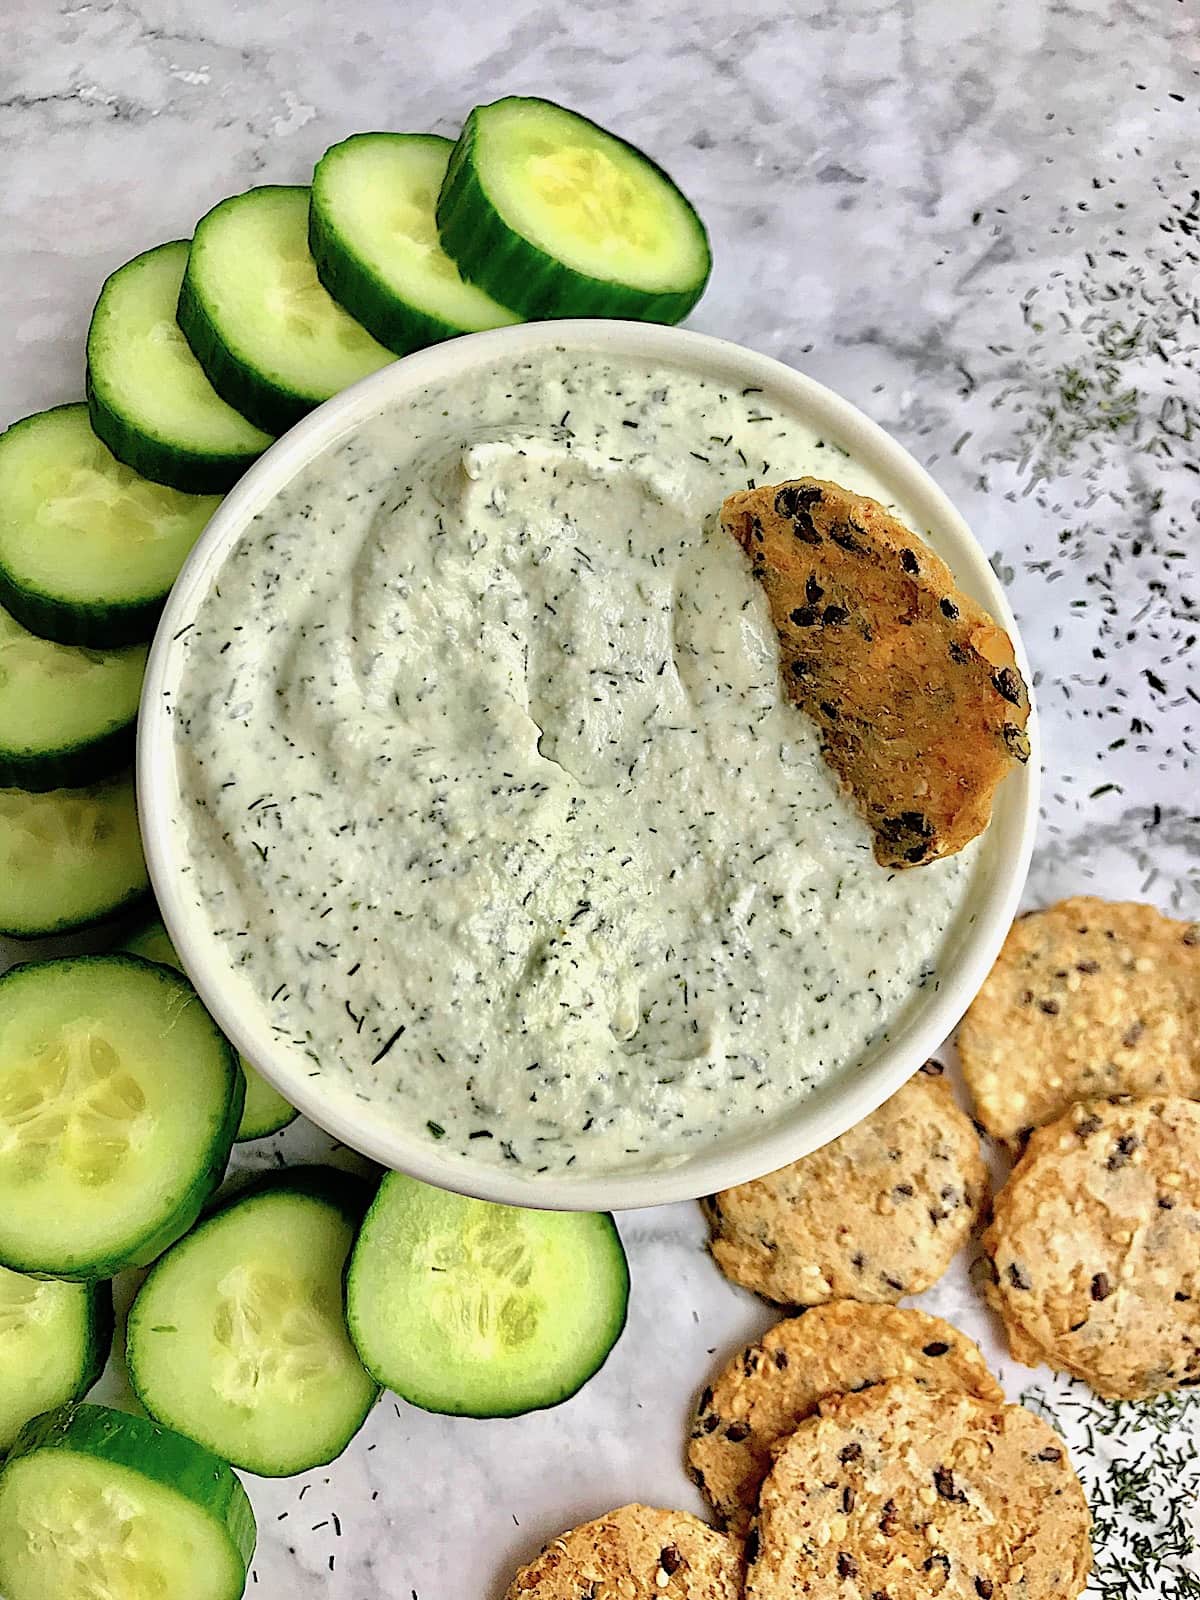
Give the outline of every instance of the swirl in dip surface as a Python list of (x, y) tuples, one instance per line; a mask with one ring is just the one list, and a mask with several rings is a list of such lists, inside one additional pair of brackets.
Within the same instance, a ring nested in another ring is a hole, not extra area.
[(241, 1008), (257, 1008), (307, 1068), (448, 1153), (557, 1175), (662, 1167), (739, 1128), (752, 1131), (888, 1038), (932, 987), (969, 895), (985, 836), (956, 857), (901, 874), (875, 864), (869, 831), (821, 758), (816, 730), (781, 695), (775, 632), (745, 556), (715, 520), (730, 490), (814, 472), (889, 502), (887, 488), (760, 390), (737, 392), (687, 371), (553, 349), (428, 388), (341, 437), (296, 476), (233, 546), (177, 648), (185, 652), (175, 705), (178, 823), (188, 835), (188, 894), (224, 949)]

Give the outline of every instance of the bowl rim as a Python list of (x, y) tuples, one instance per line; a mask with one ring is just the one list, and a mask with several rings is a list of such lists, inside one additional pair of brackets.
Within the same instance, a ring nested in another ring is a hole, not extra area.
[(168, 597), (150, 650), (138, 716), (136, 766), (137, 798), (146, 861), (162, 919), (185, 969), (222, 1030), (278, 1091), (320, 1128), (368, 1158), (441, 1187), (490, 1201), (563, 1210), (623, 1210), (693, 1199), (762, 1176), (828, 1143), (878, 1107), (944, 1042), (987, 976), (1016, 911), (1030, 862), (1038, 816), (1040, 744), (1036, 707), (1030, 706), (1030, 761), (1009, 774), (997, 794), (979, 903), (935, 994), (871, 1059), (842, 1070), (760, 1131), (744, 1130), (727, 1145), (718, 1140), (672, 1166), (574, 1177), (542, 1176), (440, 1156), (436, 1147), (394, 1124), (373, 1123), (368, 1106), (324, 1078), (303, 1074), (268, 1031), (234, 1003), (221, 948), (184, 896), (177, 852), (185, 839), (171, 823), (174, 779), (172, 697), (181, 651), (172, 650), (230, 547), (251, 520), (301, 470), (336, 439), (418, 390), (503, 358), (517, 360), (558, 347), (683, 368), (780, 393), (797, 413), (815, 420), (859, 463), (881, 479), (935, 541), (959, 583), (1007, 627), (1026, 683), (1032, 682), (1023, 644), (1002, 587), (964, 520), (928, 473), (900, 444), (850, 402), (783, 362), (717, 337), (685, 329), (617, 320), (577, 319), (503, 327), (438, 344), (380, 369), (321, 405), (268, 448), (224, 498), (190, 553)]

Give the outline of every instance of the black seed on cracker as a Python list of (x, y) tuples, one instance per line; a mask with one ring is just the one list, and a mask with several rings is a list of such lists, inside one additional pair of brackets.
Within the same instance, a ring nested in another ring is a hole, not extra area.
[(794, 535), (805, 543), (820, 544), (821, 538), (812, 520), (810, 508), (822, 500), (821, 491), (813, 486), (785, 485), (775, 496), (774, 505), (776, 514), (792, 520)]
[(1013, 668), (1004, 667), (994, 675), (992, 681), (994, 686), (1003, 699), (1009, 703), (1018, 706), (1022, 705), (1022, 686), (1020, 678)]
[(1093, 1301), (1100, 1302), (1108, 1298), (1112, 1291), (1110, 1281), (1106, 1273), (1101, 1272), (1094, 1275), (1091, 1282), (1090, 1293)]
[(1031, 745), (1029, 737), (1025, 731), (1014, 724), (1006, 723), (1003, 728), (1002, 735), (1006, 749), (1022, 764), (1027, 762), (1031, 753)]
[(1136, 1135), (1122, 1135), (1116, 1141), (1106, 1163), (1107, 1170), (1111, 1172), (1122, 1169), (1129, 1161), (1134, 1152), (1139, 1148), (1140, 1141)]
[(673, 1545), (668, 1545), (661, 1550), (659, 1560), (661, 1568), (669, 1575), (674, 1574), (683, 1563), (683, 1558), (677, 1547)]
[(830, 531), (830, 538), (841, 548), (849, 553), (860, 554), (864, 552), (864, 547), (854, 535), (865, 536), (865, 530), (852, 521), (835, 524)]
[(787, 517), (794, 517), (799, 509), (806, 510), (822, 501), (822, 494), (819, 488), (813, 485), (789, 484), (780, 489), (775, 498), (775, 507), (778, 514)]
[(941, 1464), (934, 1471), (934, 1486), (940, 1498), (950, 1502), (965, 1503), (967, 1498), (965, 1494), (956, 1484), (952, 1471)]

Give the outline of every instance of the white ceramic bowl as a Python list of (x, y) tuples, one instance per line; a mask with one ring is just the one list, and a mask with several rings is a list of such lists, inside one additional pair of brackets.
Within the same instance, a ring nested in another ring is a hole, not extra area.
[(566, 345), (616, 358), (686, 367), (739, 388), (757, 384), (842, 447), (877, 476), (931, 537), (963, 588), (1007, 626), (1028, 682), (1028, 664), (1003, 592), (963, 520), (928, 475), (899, 445), (849, 403), (783, 364), (717, 338), (672, 328), (614, 321), (580, 320), (508, 327), (439, 345), (385, 368), (323, 405), (269, 449), (227, 496), (185, 564), (164, 611), (149, 660), (139, 718), (137, 780), (144, 845), (157, 901), (182, 962), (221, 1027), (270, 1082), (308, 1117), (344, 1143), (378, 1162), (436, 1184), (496, 1201), (563, 1209), (624, 1209), (698, 1197), (778, 1168), (840, 1135), (894, 1092), (947, 1036), (976, 992), (992, 963), (1016, 909), (1030, 858), (1037, 814), (1039, 758), (1036, 718), (1030, 718), (1031, 759), (1003, 783), (974, 881), (973, 919), (947, 960), (940, 987), (883, 1049), (831, 1079), (766, 1128), (715, 1140), (679, 1164), (646, 1173), (542, 1178), (480, 1164), (476, 1169), (440, 1156), (429, 1142), (373, 1119), (370, 1107), (310, 1072), (308, 1060), (279, 1046), (264, 1016), (245, 1011), (233, 1000), (223, 950), (181, 888), (187, 842), (172, 822), (177, 781), (169, 705), (184, 654), (172, 648), (174, 637), (191, 619), (228, 551), (250, 521), (311, 459), (337, 438), (422, 386), (467, 373), (500, 358), (523, 359), (549, 346)]

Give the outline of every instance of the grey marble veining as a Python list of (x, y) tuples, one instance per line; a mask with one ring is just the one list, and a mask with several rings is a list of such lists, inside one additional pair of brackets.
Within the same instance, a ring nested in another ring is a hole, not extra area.
[[(102, 277), (139, 249), (187, 233), (208, 205), (252, 183), (306, 181), (316, 155), (347, 132), (380, 126), (453, 132), (471, 103), (510, 92), (545, 93), (590, 113), (656, 154), (693, 197), (712, 229), (717, 271), (693, 324), (783, 357), (861, 405), (924, 461), (962, 510), (1007, 583), (1037, 674), (1048, 772), (1029, 903), (1075, 891), (1142, 896), (1195, 915), (1200, 909), (1197, 806), (1200, 436), (1196, 432), (1200, 30), (1191, 0), (1021, 0), (997, 8), (946, 0), (855, 0), (728, 7), (719, 0), (600, 0), (591, 7), (461, 0), (453, 9), (361, 0), (9, 0), (0, 15), (0, 306), (0, 421), (81, 395), (83, 332)], [(511, 1567), (559, 1527), (632, 1497), (701, 1509), (679, 1463), (687, 1407), (712, 1363), (770, 1320), (762, 1307), (725, 1284), (708, 1261), (694, 1207), (623, 1217), (635, 1282), (630, 1328), (602, 1375), (563, 1409), (509, 1422), (453, 1422), (383, 1401), (342, 1461), (298, 1480), (251, 1485), (261, 1529), (251, 1592), (307, 1600), (495, 1600)], [(925, 1301), (995, 1344), (961, 1264)], [(296, 1129), (242, 1157), (257, 1162), (326, 1149), (320, 1134)]]

